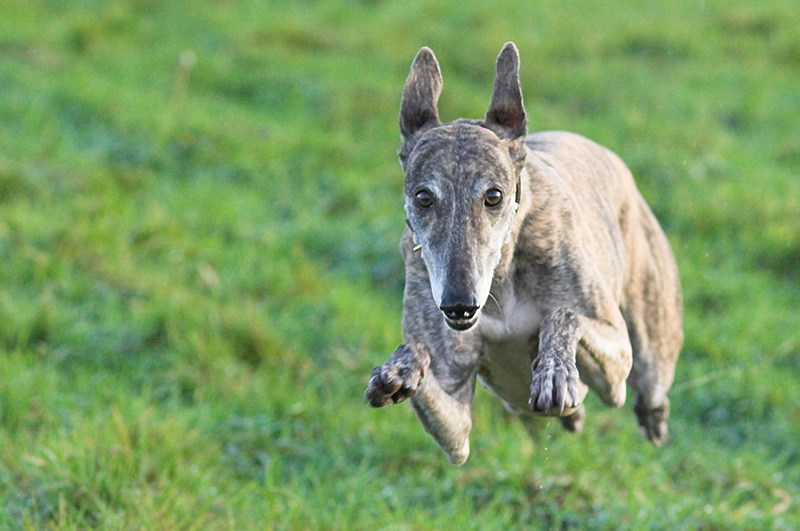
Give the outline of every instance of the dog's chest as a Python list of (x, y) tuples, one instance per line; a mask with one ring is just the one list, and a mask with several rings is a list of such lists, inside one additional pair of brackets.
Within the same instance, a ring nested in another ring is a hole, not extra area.
[(529, 297), (512, 294), (498, 300), (490, 299), (480, 317), (480, 330), (483, 337), (492, 342), (512, 342), (527, 338), (534, 334), (538, 333), (543, 316), (542, 311), (534, 301)]
[(516, 297), (512, 297), (502, 302), (503, 312), (481, 314), (480, 326), (484, 339), (479, 374), (481, 383), (505, 402), (507, 407), (514, 409), (527, 409), (531, 380), (531, 363), (538, 351), (538, 333), (542, 318), (542, 312), (532, 301)]

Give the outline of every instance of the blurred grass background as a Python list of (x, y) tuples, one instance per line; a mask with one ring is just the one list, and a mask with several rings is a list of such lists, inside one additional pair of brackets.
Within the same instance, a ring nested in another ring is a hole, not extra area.
[[(518, 527), (674, 528), (794, 528), (800, 525), (800, 75), (800, 14), (795, 1), (609, 2), (285, 1), (0, 0), (0, 522), (4, 528), (217, 529), (266, 528), (498, 529)], [(629, 165), (674, 245), (685, 289), (686, 341), (672, 394), (671, 441), (655, 450), (640, 435), (630, 409), (608, 410), (590, 397), (586, 431), (573, 437), (548, 420), (534, 442), (487, 392), (477, 392), (470, 462), (462, 468), (451, 468), (405, 405), (375, 412), (360, 402), (370, 370), (399, 344), (403, 268), (396, 245), (403, 228), (402, 175), (394, 153), (399, 144), (396, 119), (402, 85), (418, 47), (431, 45), (442, 64), (445, 86), (439, 108), (444, 119), (483, 116), (490, 95), (496, 54), (511, 39), (521, 48), (523, 89), (531, 130), (566, 129), (584, 134), (618, 152)]]

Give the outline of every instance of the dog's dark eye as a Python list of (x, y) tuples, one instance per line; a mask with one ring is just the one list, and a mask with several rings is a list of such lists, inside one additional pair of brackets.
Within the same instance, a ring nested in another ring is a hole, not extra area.
[(430, 207), (433, 203), (433, 198), (430, 192), (426, 190), (421, 190), (416, 193), (415, 199), (418, 205), (424, 208)]
[(486, 206), (495, 206), (499, 204), (502, 200), (503, 196), (502, 192), (498, 189), (491, 189), (486, 192), (485, 197), (485, 202)]

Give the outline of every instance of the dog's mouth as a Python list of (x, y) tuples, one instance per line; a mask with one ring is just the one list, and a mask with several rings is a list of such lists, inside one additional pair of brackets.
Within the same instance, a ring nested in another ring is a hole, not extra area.
[(471, 328), (477, 323), (478, 319), (478, 313), (476, 313), (470, 317), (461, 316), (457, 317), (450, 316), (445, 313), (444, 315), (444, 319), (447, 325), (451, 328), (457, 331), (465, 331)]

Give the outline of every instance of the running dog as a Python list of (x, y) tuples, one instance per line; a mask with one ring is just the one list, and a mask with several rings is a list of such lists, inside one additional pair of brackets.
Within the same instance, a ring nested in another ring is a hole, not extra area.
[(398, 155), (404, 172), (406, 227), (400, 245), (406, 269), (402, 327), (404, 341), (383, 365), (373, 369), (364, 399), (375, 408), (409, 399), (415, 414), (455, 466), (468, 460), (472, 402), (477, 378), (529, 425), (535, 415), (559, 416), (565, 429), (578, 432), (586, 415), (582, 402), (590, 388), (607, 405), (620, 408), (626, 400), (626, 382), (636, 393), (634, 410), (648, 439), (658, 446), (666, 439), (669, 410), (668, 393), (683, 340), (681, 287), (676, 263), (666, 236), (636, 187), (630, 171), (613, 152), (581, 136), (565, 132), (545, 132), (528, 135), (519, 76), (519, 55), (514, 43), (507, 43), (497, 58), (493, 94), (484, 118), (441, 124), (436, 106), (443, 85), (438, 62), (429, 47), (419, 49), (404, 87), (399, 118), (404, 143)]

